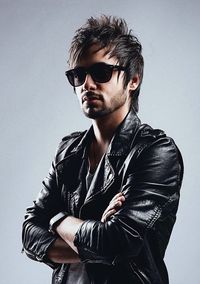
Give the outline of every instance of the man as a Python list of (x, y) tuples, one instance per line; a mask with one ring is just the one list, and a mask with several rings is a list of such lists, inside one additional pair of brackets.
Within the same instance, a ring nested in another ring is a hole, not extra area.
[(136, 113), (138, 109), (138, 98), (143, 75), (143, 58), (141, 52), (141, 45), (136, 37), (128, 29), (124, 20), (114, 17), (103, 16), (99, 18), (90, 18), (84, 26), (77, 30), (71, 45), (69, 62), (70, 68), (66, 73), (67, 78), (74, 89), (84, 114), (92, 120), (92, 127), (87, 131), (74, 133), (64, 138), (60, 144), (48, 176), (43, 183), (43, 187), (32, 207), (28, 208), (23, 226), (23, 242), (24, 250), (30, 258), (46, 263), (54, 269), (52, 283), (91, 283), (110, 284), (125, 283), (142, 284), (147, 283), (156, 284), (169, 283), (166, 267), (163, 260), (165, 252), (175, 220), (179, 199), (179, 194), (183, 173), (183, 165), (181, 155), (173, 140), (165, 135), (162, 130), (156, 130), (145, 124), (141, 123)]

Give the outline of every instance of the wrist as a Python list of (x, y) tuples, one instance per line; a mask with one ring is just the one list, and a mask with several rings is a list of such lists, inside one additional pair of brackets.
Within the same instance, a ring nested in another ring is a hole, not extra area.
[(55, 215), (55, 216), (50, 219), (49, 226), (49, 232), (53, 233), (54, 235), (56, 232), (56, 228), (63, 220), (64, 219), (70, 215), (66, 212), (59, 212), (59, 213)]

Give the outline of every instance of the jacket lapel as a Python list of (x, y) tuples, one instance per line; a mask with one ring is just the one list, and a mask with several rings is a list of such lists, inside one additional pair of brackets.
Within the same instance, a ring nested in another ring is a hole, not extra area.
[[(87, 212), (87, 208), (91, 208), (101, 203), (104, 208), (105, 204), (110, 201), (110, 197), (120, 191), (119, 184), (116, 183), (119, 177), (119, 171), (123, 164), (126, 157), (130, 151), (133, 142), (136, 136), (140, 123), (140, 121), (134, 111), (132, 109), (118, 128), (109, 146), (106, 154), (102, 158), (96, 171), (90, 186), (86, 193), (85, 181), (87, 170), (87, 150), (93, 134), (93, 126), (86, 132), (77, 146), (75, 146), (61, 162), (64, 166), (64, 182), (67, 188), (67, 191), (73, 192), (73, 200), (78, 200), (76, 204), (83, 204), (81, 208), (77, 205), (77, 209), (80, 208), (79, 216), (83, 215)], [(107, 201), (105, 203), (105, 196), (107, 197)]]

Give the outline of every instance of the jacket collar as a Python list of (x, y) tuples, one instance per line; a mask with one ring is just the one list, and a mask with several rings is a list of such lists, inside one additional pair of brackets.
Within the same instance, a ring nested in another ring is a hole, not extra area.
[(80, 151), (83, 151), (82, 158), (85, 158), (87, 156), (88, 144), (89, 143), (91, 142), (92, 138), (94, 135), (93, 126), (91, 126), (87, 131), (83, 132), (83, 135), (80, 141), (77, 146), (72, 149), (71, 153), (75, 153), (74, 154)]
[[(121, 156), (126, 154), (130, 149), (132, 145), (131, 145), (130, 141), (133, 141), (139, 127), (141, 123), (134, 109), (132, 107), (129, 112), (125, 118), (122, 122), (118, 127), (113, 138), (112, 139), (108, 148), (107, 153), (108, 156)], [(86, 157), (87, 153), (87, 145), (94, 135), (93, 126), (91, 126), (89, 130), (83, 133), (83, 136), (79, 143), (71, 152), (72, 153), (83, 150), (83, 156), (81, 157)]]
[(132, 107), (129, 112), (125, 118), (122, 122), (118, 127), (114, 136), (109, 146), (107, 153), (110, 156), (118, 156), (125, 155), (130, 149), (132, 145), (131, 141), (134, 141), (134, 138), (137, 133), (138, 130), (141, 123), (134, 109)]
[[(131, 147), (140, 125), (140, 121), (133, 109), (130, 110), (130, 111), (122, 122), (117, 129), (107, 151), (106, 155), (103, 156), (101, 161), (98, 166), (89, 189), (88, 189), (84, 204), (81, 209), (80, 216), (87, 216), (87, 212), (88, 208), (90, 208), (89, 204), (98, 200), (99, 194), (102, 194), (109, 190), (116, 179), (116, 175), (118, 176), (120, 170), (122, 166), (124, 160), (130, 150)], [(86, 134), (85, 138), (80, 142), (85, 144), (85, 140), (89, 134)]]

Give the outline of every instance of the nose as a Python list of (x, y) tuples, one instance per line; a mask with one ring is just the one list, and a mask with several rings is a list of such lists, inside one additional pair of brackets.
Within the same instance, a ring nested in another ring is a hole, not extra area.
[(85, 81), (82, 87), (83, 87), (84, 90), (88, 91), (95, 90), (97, 87), (95, 82), (92, 78), (90, 74), (87, 74), (85, 80)]

